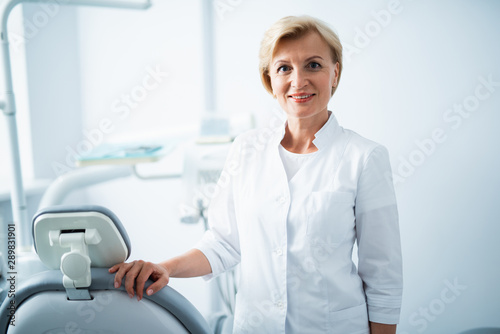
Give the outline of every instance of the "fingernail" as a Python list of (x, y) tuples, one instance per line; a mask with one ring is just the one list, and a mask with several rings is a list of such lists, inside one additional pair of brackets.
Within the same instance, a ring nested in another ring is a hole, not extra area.
[(129, 293), (129, 297), (132, 298), (133, 298), (133, 294)]
[(137, 295), (137, 300), (140, 301), (142, 299), (138, 296)]
[(115, 282), (114, 285), (115, 288), (118, 288), (119, 286), (118, 282)]
[(148, 289), (150, 290), (147, 290), (147, 295), (150, 296), (153, 294), (153, 290), (152, 289)]

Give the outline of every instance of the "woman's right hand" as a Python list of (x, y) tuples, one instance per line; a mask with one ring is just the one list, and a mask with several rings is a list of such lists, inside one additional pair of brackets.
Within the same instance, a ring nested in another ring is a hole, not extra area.
[(135, 289), (137, 293), (137, 299), (140, 300), (143, 298), (143, 292), (146, 281), (150, 278), (155, 282), (147, 287), (146, 294), (149, 296), (159, 291), (169, 282), (170, 274), (166, 267), (153, 263), (139, 260), (128, 263), (122, 263), (112, 266), (109, 270), (110, 273), (115, 273), (114, 284), (114, 288), (119, 288), (121, 285), (123, 277), (125, 277), (125, 289), (132, 299), (134, 296), (134, 282), (135, 284)]

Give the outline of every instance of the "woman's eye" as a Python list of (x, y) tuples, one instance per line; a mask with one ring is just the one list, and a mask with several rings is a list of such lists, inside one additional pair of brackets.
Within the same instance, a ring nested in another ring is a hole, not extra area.
[(286, 72), (290, 70), (290, 67), (288, 65), (284, 65), (278, 68), (278, 73), (282, 73)]
[(317, 69), (321, 68), (321, 65), (319, 63), (315, 62), (311, 62), (309, 65), (309, 67), (313, 69)]

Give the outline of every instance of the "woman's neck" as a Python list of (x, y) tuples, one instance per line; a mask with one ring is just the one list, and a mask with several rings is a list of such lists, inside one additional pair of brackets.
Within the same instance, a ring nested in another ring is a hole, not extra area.
[(294, 153), (305, 154), (314, 152), (318, 150), (316, 146), (312, 143), (315, 138), (315, 135), (323, 126), (327, 121), (329, 117), (329, 111), (316, 116), (317, 117), (303, 118), (298, 118), (288, 117), (287, 124), (285, 131), (285, 134), (280, 144), (287, 150)]

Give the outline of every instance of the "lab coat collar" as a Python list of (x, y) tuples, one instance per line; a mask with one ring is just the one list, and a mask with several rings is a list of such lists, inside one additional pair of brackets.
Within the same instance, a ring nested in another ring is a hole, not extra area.
[[(315, 138), (312, 143), (317, 147), (319, 151), (323, 150), (329, 146), (330, 146), (332, 142), (334, 137), (338, 132), (340, 127), (336, 118), (333, 113), (329, 110), (329, 117), (327, 121), (319, 131), (315, 134)], [(278, 145), (284, 137), (286, 131), (287, 121), (285, 121), (283, 125), (278, 128), (278, 134), (276, 138)]]

